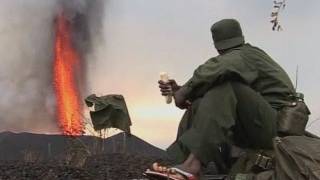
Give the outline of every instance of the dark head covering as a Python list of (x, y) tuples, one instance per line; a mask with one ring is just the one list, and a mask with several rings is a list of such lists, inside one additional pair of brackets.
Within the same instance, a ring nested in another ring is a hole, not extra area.
[(219, 21), (212, 25), (211, 29), (212, 35), (214, 42), (214, 44), (217, 50), (223, 50), (228, 49), (245, 43), (244, 38), (240, 25), (238, 21), (234, 19), (224, 19), (220, 21)]

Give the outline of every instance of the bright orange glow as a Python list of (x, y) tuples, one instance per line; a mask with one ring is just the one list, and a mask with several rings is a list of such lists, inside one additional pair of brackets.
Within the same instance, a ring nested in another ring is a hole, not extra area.
[(82, 104), (80, 99), (80, 95), (78, 89), (76, 75), (79, 70), (80, 66), (79, 56), (72, 44), (71, 35), (71, 28), (69, 23), (65, 17), (62, 14), (57, 17), (56, 21), (55, 44), (54, 51), (55, 51), (53, 75), (54, 79), (54, 85), (56, 97), (57, 105), (57, 116), (60, 126), (62, 130), (63, 134), (70, 135), (81, 135), (83, 131), (83, 125), (81, 115), (81, 110)]

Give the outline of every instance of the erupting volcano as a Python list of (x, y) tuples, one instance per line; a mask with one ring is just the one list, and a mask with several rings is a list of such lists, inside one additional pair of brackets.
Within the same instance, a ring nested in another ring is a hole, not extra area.
[(63, 13), (61, 13), (56, 17), (55, 30), (54, 60), (53, 73), (54, 81), (54, 85), (56, 97), (57, 108), (56, 110), (58, 122), (63, 134), (70, 135), (81, 135), (83, 131), (83, 126), (81, 112), (82, 114), (82, 106), (78, 80), (81, 68), (80, 55), (74, 45), (72, 41), (72, 30), (71, 22), (65, 17)]

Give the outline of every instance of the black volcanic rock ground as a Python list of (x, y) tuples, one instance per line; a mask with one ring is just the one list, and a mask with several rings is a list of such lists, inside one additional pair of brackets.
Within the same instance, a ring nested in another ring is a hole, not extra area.
[(102, 155), (96, 155), (88, 158), (87, 163), (81, 168), (77, 168), (69, 166), (61, 166), (57, 164), (53, 163), (29, 163), (18, 161), (11, 161), (7, 162), (3, 161), (0, 162), (0, 179), (3, 180), (7, 179), (16, 180), (20, 179), (41, 180), (71, 179), (88, 179), (103, 180), (101, 179), (120, 180), (145, 179), (142, 174), (143, 171), (150, 166), (151, 163), (160, 159), (154, 158), (149, 158), (136, 155), (122, 154), (104, 154)]
[(133, 135), (126, 137), (126, 144), (123, 143), (124, 135), (123, 133), (110, 137), (103, 141), (104, 149), (98, 152), (96, 146), (97, 142), (103, 142), (96, 137), (84, 136), (76, 138), (70, 138), (60, 135), (43, 135), (39, 134), (2, 132), (0, 135), (0, 180), (11, 179), (17, 180), (23, 179), (38, 180), (72, 179), (101, 179), (120, 180), (143, 179), (142, 172), (147, 168), (155, 161), (159, 161), (168, 164), (164, 151), (152, 145)]

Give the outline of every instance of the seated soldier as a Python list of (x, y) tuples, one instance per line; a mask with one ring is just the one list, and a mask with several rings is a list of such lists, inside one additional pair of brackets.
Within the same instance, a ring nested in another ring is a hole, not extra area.
[(219, 55), (210, 59), (195, 70), (192, 78), (182, 86), (178, 86), (174, 80), (170, 80), (167, 84), (159, 80), (159, 86), (163, 96), (173, 94), (176, 106), (181, 109), (187, 109), (180, 123), (176, 140), (167, 150), (169, 155), (177, 165), (173, 168), (168, 168), (155, 163), (152, 170), (159, 173), (164, 172), (168, 173), (172, 179), (197, 179), (199, 175), (201, 167), (212, 161), (216, 162), (222, 171), (228, 171), (228, 167), (224, 157), (224, 148), (233, 145), (247, 149), (272, 149), (272, 140), (277, 134), (277, 113), (289, 100), (289, 96), (295, 92), (293, 85), (286, 72), (269, 56), (264, 51), (245, 42), (240, 25), (235, 19), (224, 19), (214, 24), (211, 29), (213, 39), (215, 47), (219, 53)]

